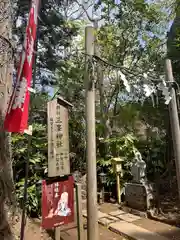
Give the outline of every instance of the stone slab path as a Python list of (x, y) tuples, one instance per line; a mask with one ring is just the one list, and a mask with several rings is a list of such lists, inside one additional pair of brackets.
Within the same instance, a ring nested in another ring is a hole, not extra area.
[(154, 240), (152, 239), (159, 240), (167, 240), (169, 239), (158, 234), (147, 230), (143, 228), (137, 226), (131, 223), (128, 223), (124, 221), (120, 221), (120, 222), (113, 223), (109, 225), (109, 229), (114, 232), (119, 233), (119, 234), (129, 238), (129, 239), (138, 240)]
[[(172, 227), (169, 225), (153, 221), (149, 219), (145, 219), (139, 216), (134, 215), (118, 209), (111, 212), (105, 213), (98, 211), (98, 220), (99, 224), (105, 226), (110, 230), (130, 239), (135, 240), (154, 240), (152, 239), (159, 240), (180, 240), (180, 229), (175, 227)], [(83, 209), (83, 216), (87, 218), (87, 211)]]
[(150, 231), (152, 231), (159, 234), (160, 235), (164, 236), (169, 239), (174, 240), (180, 240), (180, 228), (173, 226), (160, 222), (159, 222), (152, 220), (141, 218), (143, 219), (138, 220), (133, 222), (133, 224), (139, 227), (142, 227)]

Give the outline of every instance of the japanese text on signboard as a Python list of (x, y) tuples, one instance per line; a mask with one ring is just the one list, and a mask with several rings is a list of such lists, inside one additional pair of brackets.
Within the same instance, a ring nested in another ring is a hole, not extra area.
[(54, 100), (48, 103), (48, 146), (49, 150), (48, 163), (48, 171), (49, 177), (51, 177), (63, 175), (67, 175), (70, 173), (69, 158), (69, 143), (68, 122), (68, 110), (63, 106), (57, 103), (57, 100)]
[(51, 183), (53, 184), (47, 184), (45, 180), (42, 183), (42, 227), (46, 229), (50, 229), (57, 226), (67, 224), (74, 221), (74, 180), (72, 176), (68, 176), (67, 180), (63, 180), (59, 182)]

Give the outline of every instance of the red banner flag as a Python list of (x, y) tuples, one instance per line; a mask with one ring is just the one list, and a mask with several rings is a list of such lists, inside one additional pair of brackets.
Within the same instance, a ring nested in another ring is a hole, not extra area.
[(51, 229), (58, 226), (63, 225), (70, 223), (74, 221), (74, 180), (72, 176), (69, 176), (67, 180), (63, 180), (59, 182), (56, 182), (51, 184), (47, 184), (45, 180), (43, 180), (42, 185), (42, 227), (45, 229)]
[(5, 119), (4, 125), (4, 129), (9, 132), (13, 132), (22, 133), (28, 128), (28, 113), (30, 97), (29, 88), (31, 87), (33, 56), (34, 48), (34, 44), (36, 39), (37, 21), (39, 2), (39, 0), (32, 0), (32, 3), (29, 15), (24, 44), (24, 48), (23, 49), (17, 76), (17, 80), (10, 100)]

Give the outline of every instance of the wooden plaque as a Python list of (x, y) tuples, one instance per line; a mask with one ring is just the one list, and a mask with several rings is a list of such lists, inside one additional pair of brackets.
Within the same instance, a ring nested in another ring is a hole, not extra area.
[(58, 100), (56, 99), (49, 102), (48, 103), (48, 177), (53, 177), (66, 175), (70, 174), (70, 170), (69, 149), (69, 139), (68, 118), (68, 110), (66, 106), (64, 105), (59, 104)]

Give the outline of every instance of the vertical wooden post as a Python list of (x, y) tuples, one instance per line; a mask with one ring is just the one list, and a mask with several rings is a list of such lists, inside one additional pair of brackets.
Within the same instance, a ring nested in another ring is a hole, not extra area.
[(80, 183), (76, 183), (76, 202), (77, 216), (77, 220), (78, 236), (78, 240), (84, 240), (84, 233), (83, 222), (82, 207), (82, 200), (81, 185)]
[[(176, 96), (174, 87), (172, 87), (171, 92), (171, 96), (172, 98), (169, 104), (169, 112), (170, 120), (172, 135), (174, 152), (175, 158), (176, 172), (177, 178), (178, 188), (179, 200), (180, 198), (180, 145), (180, 135), (179, 118), (178, 114), (177, 105)], [(165, 66), (166, 78), (167, 82), (171, 82), (171, 85), (174, 81), (172, 69), (171, 61), (170, 59), (166, 59), (165, 62)]]
[(55, 230), (55, 240), (60, 240), (60, 227), (56, 227)]
[(121, 193), (120, 188), (120, 177), (119, 173), (116, 174), (117, 184), (117, 196), (118, 204), (122, 203), (121, 202), (121, 196), (120, 191)]
[(86, 98), (85, 102), (86, 108), (86, 129), (87, 163), (87, 236), (87, 240), (98, 240), (98, 228), (97, 195), (97, 182), (96, 159), (96, 140), (95, 117), (95, 89), (93, 76), (90, 74), (93, 74), (92, 67), (93, 69), (92, 62), (92, 57), (94, 54), (94, 27), (85, 27), (85, 49), (86, 53), (85, 66), (85, 80)]
[(101, 194), (101, 204), (103, 204), (105, 199), (105, 193), (104, 184), (102, 185)]

